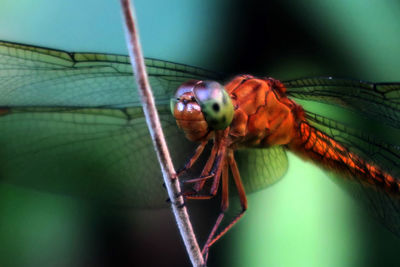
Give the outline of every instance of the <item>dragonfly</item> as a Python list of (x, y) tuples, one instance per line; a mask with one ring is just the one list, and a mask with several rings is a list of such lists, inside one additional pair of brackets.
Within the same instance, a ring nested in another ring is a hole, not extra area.
[[(145, 60), (163, 128), (175, 164), (185, 164), (181, 172), (190, 170), (211, 139), (212, 143), (210, 154), (199, 176), (190, 178), (185, 182), (194, 184), (194, 190), (186, 193), (186, 198), (210, 198), (220, 190), (222, 194), (221, 212), (204, 247), (204, 252), (240, 219), (246, 209), (246, 194), (268, 187), (283, 177), (288, 167), (286, 151), (290, 150), (339, 176), (336, 180), (359, 199), (394, 233), (400, 234), (399, 169), (400, 148), (398, 139), (399, 133), (400, 83), (375, 83), (326, 77), (305, 78), (281, 82), (272, 78), (258, 78), (248, 75), (240, 75), (227, 82), (224, 89), (221, 85), (227, 79), (223, 74), (181, 64), (154, 59)], [(135, 208), (165, 207), (166, 194), (161, 184), (161, 171), (153, 165), (156, 160), (135, 86), (128, 57), (123, 55), (70, 52), (3, 41), (0, 45), (0, 172), (2, 181), (43, 190), (77, 195), (111, 204)], [(217, 231), (228, 205), (228, 190), (229, 168), (237, 188), (242, 210), (224, 229)], [(313, 108), (314, 103), (340, 108), (350, 112), (345, 114), (327, 114), (325, 109)], [(357, 115), (359, 119), (349, 123), (344, 119), (348, 114)], [(198, 123), (192, 120), (197, 116)]]

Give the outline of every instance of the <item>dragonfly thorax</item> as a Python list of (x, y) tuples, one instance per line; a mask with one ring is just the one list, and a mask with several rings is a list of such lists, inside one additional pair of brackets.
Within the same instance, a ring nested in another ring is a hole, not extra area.
[(225, 87), (235, 107), (234, 118), (231, 124), (229, 132), (231, 147), (267, 147), (277, 145), (285, 145), (291, 142), (295, 135), (295, 130), (299, 121), (304, 120), (303, 109), (291, 100), (287, 98), (283, 85), (278, 81), (271, 78), (259, 79), (249, 75), (243, 75), (235, 77), (231, 82), (229, 82)]

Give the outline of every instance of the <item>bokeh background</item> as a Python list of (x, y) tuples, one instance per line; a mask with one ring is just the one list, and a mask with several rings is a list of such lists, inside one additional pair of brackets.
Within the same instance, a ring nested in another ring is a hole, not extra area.
[[(262, 1), (150, 0), (136, 0), (135, 4), (145, 56), (188, 64), (226, 73), (228, 77), (240, 73), (247, 73), (284, 79), (312, 76), (332, 76), (377, 81), (400, 81), (400, 3), (393, 1), (344, 1)], [(367, 214), (320, 169), (289, 153), (289, 171), (281, 181), (267, 189), (249, 196), (249, 209), (243, 220), (211, 249), (209, 266), (397, 266), (400, 241)], [(94, 205), (75, 198), (0, 183), (0, 266), (189, 266), (189, 262), (169, 210), (134, 210), (102, 207), (101, 202)], [(122, 27), (118, 1), (0, 0), (0, 39), (73, 51), (127, 54)], [(204, 241), (217, 212), (218, 201), (211, 204), (196, 205), (191, 209), (198, 237)]]

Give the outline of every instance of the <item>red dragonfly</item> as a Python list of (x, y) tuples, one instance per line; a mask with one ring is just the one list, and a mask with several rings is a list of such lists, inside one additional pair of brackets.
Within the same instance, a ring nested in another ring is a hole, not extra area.
[[(221, 211), (203, 249), (203, 253), (207, 254), (208, 248), (230, 229), (243, 215), (247, 208), (247, 203), (245, 191), (237, 164), (234, 157), (234, 151), (243, 148), (269, 148), (275, 146), (282, 145), (306, 159), (310, 159), (326, 169), (358, 182), (361, 186), (380, 191), (389, 197), (397, 200), (400, 195), (400, 180), (395, 178), (375, 162), (366, 160), (311, 124), (306, 117), (304, 109), (293, 100), (288, 97), (286, 86), (279, 81), (272, 78), (258, 78), (248, 75), (242, 75), (236, 77), (224, 86), (212, 81), (190, 81), (179, 87), (172, 102), (171, 107), (178, 126), (184, 131), (188, 139), (195, 142), (201, 142), (193, 156), (186, 165), (185, 169), (190, 168), (200, 155), (209, 141), (214, 140), (211, 153), (199, 178), (187, 182), (195, 182), (194, 191), (187, 194), (187, 198), (199, 199), (210, 198), (216, 195), (220, 184), (222, 197)], [(228, 186), (229, 170), (231, 171), (239, 196), (242, 210), (230, 223), (217, 234), (217, 230), (229, 205)], [(370, 89), (380, 91), (386, 87), (388, 92), (399, 88), (399, 84), (370, 85)], [(202, 190), (206, 180), (210, 178), (214, 179), (208, 194), (199, 194)], [(339, 81), (327, 78), (326, 84), (337, 86)], [(324, 86), (321, 82), (313, 86)], [(394, 225), (396, 232), (400, 225)]]
[[(257, 78), (246, 75), (238, 76), (223, 87), (218, 83), (206, 80), (223, 81), (223, 75), (197, 68), (164, 61), (148, 59), (146, 63), (168, 143), (172, 150), (175, 163), (182, 164), (191, 151), (196, 151), (183, 170), (190, 169), (210, 140), (214, 140), (211, 152), (199, 177), (187, 181), (195, 183), (194, 190), (186, 193), (188, 198), (211, 198), (221, 187), (222, 197), (221, 212), (204, 248), (204, 252), (240, 218), (247, 207), (245, 194), (268, 186), (283, 176), (287, 167), (285, 150), (289, 149), (344, 178), (345, 186), (358, 195), (384, 224), (395, 233), (400, 234), (399, 169), (400, 150), (396, 135), (399, 129), (399, 83), (370, 83), (361, 81), (326, 78), (307, 78), (283, 82), (270, 78)], [(125, 56), (105, 54), (75, 53), (6, 42), (0, 42), (0, 123), (1, 137), (0, 172), (6, 181), (52, 191), (71, 193), (122, 205), (146, 207), (163, 205), (165, 193), (160, 185), (160, 170), (154, 167), (155, 158), (132, 77), (129, 59)], [(217, 231), (228, 206), (228, 189), (229, 169), (238, 190), (243, 211), (218, 233)], [(311, 107), (312, 102), (323, 103), (355, 112), (364, 120), (349, 124), (326, 112)], [(194, 143), (185, 140), (175, 122), (185, 131), (186, 138), (200, 143), (195, 150)], [(174, 94), (173, 111), (176, 121), (170, 112), (170, 99)]]

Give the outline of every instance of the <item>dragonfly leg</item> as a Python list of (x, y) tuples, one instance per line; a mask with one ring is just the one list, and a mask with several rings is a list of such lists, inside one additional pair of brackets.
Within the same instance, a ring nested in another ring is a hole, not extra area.
[[(214, 141), (214, 143), (209, 157), (200, 175), (200, 177), (202, 176), (206, 176), (207, 174), (211, 174), (211, 172), (210, 172), (214, 164), (215, 159), (218, 152), (219, 147), (218, 143)], [(194, 189), (197, 192), (201, 191), (205, 183), (205, 180), (201, 181), (200, 181), (195, 184)]]
[[(189, 182), (194, 180), (196, 184), (195, 185), (192, 191), (186, 192), (184, 194), (185, 198), (192, 199), (207, 199), (211, 198), (211, 197), (207, 195), (207, 197), (201, 198), (198, 194), (198, 193), (203, 187), (205, 182), (208, 178), (203, 178), (208, 176), (205, 174), (210, 174), (210, 171), (212, 167), (218, 150), (218, 146), (214, 143), (213, 147), (212, 148), (211, 153), (200, 175), (200, 178), (191, 179), (184, 181), (185, 183), (189, 180)], [(196, 198), (196, 196), (197, 195), (200, 197)], [(209, 177), (210, 178), (214, 176), (213, 175)]]
[[(226, 144), (226, 138), (229, 132), (229, 127), (223, 131), (216, 132), (214, 140), (214, 143), (209, 159), (206, 164), (200, 176), (204, 176), (208, 174), (216, 174), (216, 170), (220, 169), (221, 163), (223, 158), (224, 159), (225, 158)], [(198, 192), (203, 188), (205, 181), (199, 181), (194, 187), (194, 189)]]
[[(247, 209), (247, 200), (243, 184), (240, 177), (240, 173), (238, 169), (237, 164), (234, 158), (233, 150), (229, 150), (227, 154), (227, 160), (233, 176), (235, 184), (237, 188), (242, 209), (242, 211), (236, 216), (233, 219), (221, 232), (216, 235), (215, 234), (225, 214), (225, 212), (228, 206), (223, 204), (221, 208), (221, 212), (217, 219), (216, 223), (214, 226), (202, 251), (203, 255), (207, 256), (209, 248), (227, 232), (233, 227), (233, 225), (237, 223), (244, 214)], [(224, 185), (225, 179), (228, 179), (223, 176), (228, 174), (223, 173), (222, 184), (223, 189), (222, 190), (222, 199), (228, 198), (228, 188), (224, 189)], [(227, 205), (229, 200), (225, 200)]]
[(208, 140), (205, 140), (200, 143), (200, 145), (196, 148), (195, 152), (189, 159), (184, 166), (177, 171), (177, 176), (179, 176), (185, 172), (192, 167), (194, 163), (198, 160), (199, 156), (201, 155), (204, 150), (204, 149), (208, 142)]
[[(229, 129), (225, 130), (217, 133), (214, 142), (209, 159), (207, 161), (201, 173), (200, 178), (191, 179), (190, 181), (195, 181), (194, 191), (185, 196), (190, 199), (209, 199), (215, 196), (217, 192), (219, 184), (221, 172), (226, 155), (226, 139)], [(210, 194), (197, 194), (202, 190), (207, 179), (213, 178), (214, 176), (214, 180), (210, 190)]]
[(207, 261), (208, 255), (208, 251), (210, 246), (209, 244), (212, 240), (216, 232), (224, 217), (225, 213), (229, 206), (229, 188), (228, 190), (229, 180), (228, 182), (229, 175), (228, 164), (226, 160), (224, 160), (222, 171), (222, 192), (221, 207), (221, 211), (214, 225), (204, 246), (202, 252), (206, 261)]
[(215, 163), (212, 172), (213, 173), (215, 174), (215, 178), (212, 185), (210, 190), (210, 194), (215, 195), (217, 193), (219, 185), (221, 173), (223, 169), (226, 164), (226, 146), (223, 145), (219, 150), (219, 152), (215, 161)]
[(182, 182), (186, 183), (196, 183), (200, 182), (205, 181), (213, 177), (214, 177), (214, 173), (211, 172), (210, 174), (203, 176), (201, 176), (197, 178), (189, 179)]
[[(195, 187), (195, 189), (193, 194), (186, 197), (189, 199), (209, 199), (214, 197), (217, 193), (219, 185), (221, 174), (223, 167), (225, 164), (226, 150), (225, 146), (222, 146), (220, 150), (219, 150), (213, 165), (212, 172), (211, 170), (212, 176), (210, 177), (214, 177), (213, 183), (212, 183), (209, 194), (198, 194), (199, 190), (198, 192)], [(197, 183), (202, 183), (200, 190), (201, 190), (205, 181), (205, 179), (202, 180)]]

